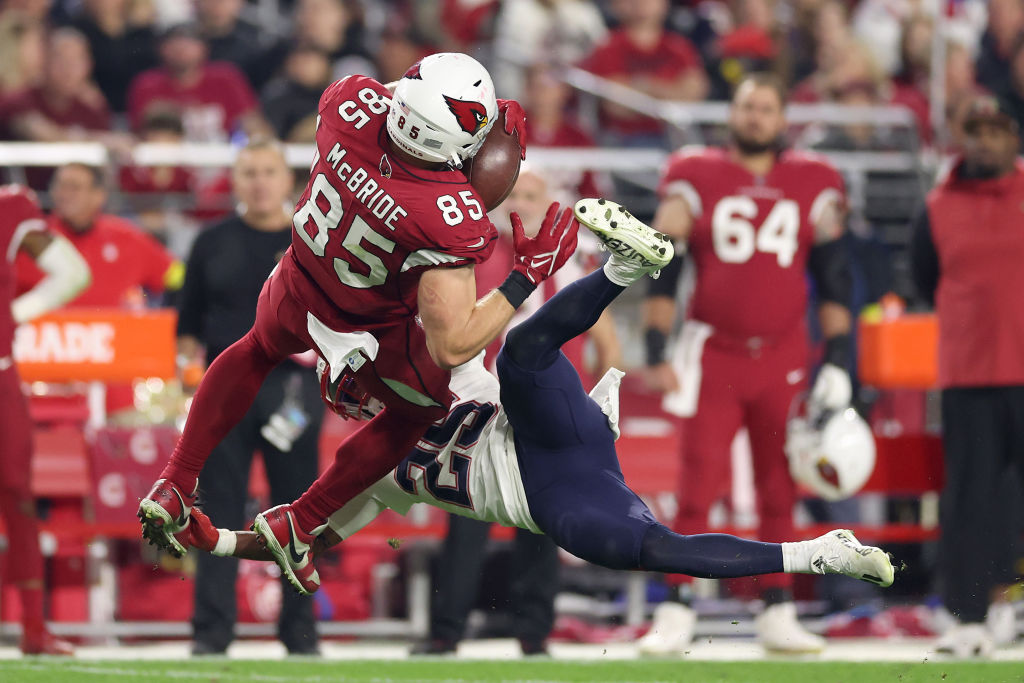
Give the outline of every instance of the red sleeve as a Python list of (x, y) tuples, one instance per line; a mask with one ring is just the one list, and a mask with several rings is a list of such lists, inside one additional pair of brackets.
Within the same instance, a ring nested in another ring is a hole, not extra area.
[(140, 271), (140, 284), (149, 291), (156, 292), (162, 292), (166, 289), (165, 276), (175, 259), (162, 244), (149, 235), (129, 224), (125, 224), (126, 234), (131, 236), (133, 257), (138, 260)]
[(409, 207), (411, 217), (415, 217), (415, 221), (400, 239), (402, 244), (410, 253), (403, 270), (419, 267), (455, 266), (483, 263), (491, 254), (498, 236), (497, 229), (482, 210), (483, 202), (468, 184), (450, 184), (435, 193), (431, 192)]
[(843, 178), (836, 168), (826, 160), (817, 158), (815, 156), (807, 166), (806, 182), (812, 187), (816, 187), (808, 212), (808, 216), (813, 224), (817, 223), (820, 213), (828, 206), (834, 203), (842, 209), (846, 207), (845, 186)]
[(674, 183), (681, 182), (694, 183), (702, 174), (706, 175), (706, 169), (702, 169), (703, 162), (701, 156), (701, 147), (688, 147), (680, 150), (671, 155), (668, 159), (658, 187), (658, 194), (662, 199), (669, 194)]
[(0, 254), (9, 263), (14, 261), (22, 240), (27, 232), (46, 229), (45, 219), (38, 205), (34, 192), (24, 187), (12, 186), (0, 187)]

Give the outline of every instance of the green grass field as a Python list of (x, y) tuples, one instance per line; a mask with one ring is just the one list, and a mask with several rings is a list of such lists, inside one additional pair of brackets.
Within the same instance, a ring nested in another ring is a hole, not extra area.
[(258, 661), (244, 660), (73, 660), (46, 658), (0, 660), (0, 682), (36, 681), (82, 683), (89, 681), (206, 681), (224, 683), (235, 681), (275, 682), (280, 681), (311, 682), (326, 681), (388, 683), (392, 681), (545, 683), (566, 682), (611, 683), (638, 682), (737, 683), (869, 683), (877, 681), (900, 683), (936, 682), (943, 683), (1024, 683), (1024, 663), (978, 662), (866, 663), (830, 662), (770, 662), (586, 661), (465, 661), (413, 660), (393, 661), (340, 660), (329, 661), (309, 660)]

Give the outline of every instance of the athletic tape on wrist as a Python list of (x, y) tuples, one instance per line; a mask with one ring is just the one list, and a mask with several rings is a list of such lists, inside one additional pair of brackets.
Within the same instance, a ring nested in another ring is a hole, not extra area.
[(216, 556), (224, 556), (222, 557), (232, 556), (236, 548), (237, 540), (237, 536), (235, 532), (227, 529), (222, 529), (218, 528), (218, 539), (211, 553)]

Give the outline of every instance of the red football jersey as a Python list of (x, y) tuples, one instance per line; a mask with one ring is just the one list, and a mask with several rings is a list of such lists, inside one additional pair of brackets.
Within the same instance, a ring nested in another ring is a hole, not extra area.
[(34, 230), (45, 230), (46, 226), (45, 220), (31, 191), (18, 186), (10, 185), (0, 187), (0, 271), (0, 371), (5, 358), (11, 355), (14, 330), (15, 326), (11, 309), (15, 293), (15, 258), (22, 240), (27, 232)]
[(685, 148), (671, 156), (659, 187), (661, 196), (680, 195), (686, 199), (695, 221), (687, 247), (696, 265), (696, 285), (688, 315), (709, 324), (717, 331), (739, 338), (777, 338), (799, 325), (807, 309), (806, 262), (814, 240), (814, 223), (831, 202), (843, 201), (843, 181), (837, 170), (820, 156), (794, 151), (783, 151), (767, 176), (757, 177), (732, 160), (724, 149)]
[[(132, 304), (141, 299), (140, 286), (152, 292), (163, 292), (166, 286), (165, 279), (174, 260), (173, 255), (155, 239), (127, 220), (113, 215), (101, 214), (96, 219), (92, 227), (84, 232), (76, 232), (54, 215), (47, 221), (51, 230), (66, 237), (81, 254), (91, 269), (93, 282), (66, 307), (118, 307)], [(17, 274), (18, 292), (24, 291), (33, 286), (44, 276), (42, 272), (27, 255), (18, 259)]]
[(425, 268), (480, 263), (490, 255), (498, 234), (486, 214), (481, 200), (460, 170), (426, 170), (403, 164), (389, 149), (385, 126), (391, 98), (385, 87), (369, 77), (350, 76), (329, 86), (320, 100), (316, 138), (317, 150), (307, 187), (296, 208), (290, 260), (298, 265), (284, 270), (291, 293), (318, 318), (332, 327), (372, 326), (405, 318), (416, 313), (418, 281)]

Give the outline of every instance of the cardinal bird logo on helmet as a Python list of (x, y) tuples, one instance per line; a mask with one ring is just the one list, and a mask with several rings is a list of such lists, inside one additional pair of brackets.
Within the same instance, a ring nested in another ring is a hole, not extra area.
[(475, 101), (468, 101), (460, 100), (444, 95), (445, 101), (462, 129), (469, 134), (474, 135), (487, 124), (488, 120), (487, 112), (485, 107), (482, 103)]
[(421, 66), (421, 61), (418, 61), (410, 67), (404, 75), (403, 78), (422, 80), (422, 77), (420, 72)]

